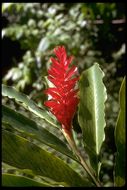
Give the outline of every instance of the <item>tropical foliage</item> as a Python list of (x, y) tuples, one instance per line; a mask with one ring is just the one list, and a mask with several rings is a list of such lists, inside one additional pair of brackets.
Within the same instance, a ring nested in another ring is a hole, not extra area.
[[(2, 148), (2, 186), (26, 186), (61, 187), (112, 186), (123, 186), (125, 183), (125, 140), (125, 85), (126, 81), (125, 74), (125, 39), (124, 35), (125, 17), (125, 3), (2, 3), (2, 44), (2, 77)], [(50, 57), (54, 57), (53, 50), (58, 45), (65, 46), (69, 56), (74, 54), (74, 60), (71, 65), (77, 65), (80, 78), (78, 84), (79, 92), (76, 91), (79, 99), (79, 103), (73, 119), (73, 139), (68, 139), (61, 129), (61, 124), (53, 114), (48, 109), (43, 103), (48, 99), (44, 92), (51, 84), (47, 77), (49, 68), (51, 67)]]

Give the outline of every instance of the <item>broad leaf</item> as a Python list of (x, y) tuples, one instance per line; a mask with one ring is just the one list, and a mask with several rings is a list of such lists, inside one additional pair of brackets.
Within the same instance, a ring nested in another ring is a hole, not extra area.
[[(68, 187), (68, 185), (66, 183), (58, 182), (55, 181), (50, 178), (42, 176), (35, 175), (32, 171), (33, 170), (25, 169), (20, 169), (9, 165), (4, 163), (1, 164), (4, 165), (2, 176), (2, 184), (4, 184), (4, 186), (23, 186), (23, 184), (22, 182), (27, 183), (24, 186), (27, 185), (25, 186), (30, 186), (30, 182), (28, 185), (29, 180), (28, 183), (26, 180), (32, 179), (33, 180), (32, 182), (34, 187), (34, 182), (37, 181), (35, 182), (40, 182), (40, 183), (36, 185), (40, 186), (44, 186), (59, 187), (59, 186), (62, 187)], [(26, 179), (22, 179), (22, 178), (20, 180), (20, 177), (28, 177)], [(12, 172), (14, 173), (9, 173)], [(14, 180), (13, 178), (14, 176)], [(18, 178), (16, 178), (17, 176)], [(18, 179), (18, 181), (16, 180)]]
[(43, 108), (38, 107), (34, 101), (29, 99), (29, 97), (22, 93), (17, 91), (17, 90), (12, 87), (4, 85), (2, 85), (2, 95), (4, 96), (8, 96), (9, 98), (13, 98), (17, 101), (22, 103), (22, 107), (23, 105), (26, 109), (27, 108), (36, 115), (41, 118), (45, 120), (52, 125), (56, 127), (58, 127), (58, 124), (57, 126), (56, 122), (50, 115), (43, 106)]
[(120, 109), (119, 113), (115, 130), (115, 139), (117, 150), (116, 160), (115, 169), (115, 186), (124, 186), (125, 184), (125, 171), (126, 167), (125, 162), (125, 77), (121, 85), (119, 96)]
[(5, 130), (4, 129), (2, 136), (3, 137), (2, 142), (2, 154), (3, 162), (4, 162), (15, 167), (22, 169), (28, 169), (32, 170), (35, 175), (38, 175), (50, 178), (58, 182), (64, 182), (68, 185), (73, 187), (74, 186), (92, 186), (92, 183), (84, 179), (60, 159), (52, 154), (44, 150), (25, 139), (19, 136)]
[(34, 139), (36, 139), (40, 141), (40, 142), (45, 144), (64, 154), (76, 160), (76, 159), (73, 154), (68, 148), (64, 142), (59, 139), (54, 135), (44, 128), (36, 124), (36, 122), (13, 110), (8, 107), (3, 105), (2, 108), (2, 121), (7, 123), (17, 130), (21, 130), (19, 131), (24, 132), (29, 136), (30, 136)]
[(105, 116), (104, 112), (105, 106), (104, 102), (105, 103), (107, 96), (105, 87), (102, 80), (104, 76), (104, 74), (100, 68), (98, 64), (93, 65), (93, 66), (82, 73), (79, 83), (80, 93), (80, 99), (78, 115), (79, 124), (80, 124), (83, 134), (83, 138), (85, 150), (86, 150), (89, 156), (90, 160), (92, 166), (98, 174), (99, 170), (99, 160), (98, 158), (100, 151), (101, 146), (104, 139), (104, 128), (106, 124), (105, 121)]
[(11, 187), (36, 187), (40, 186), (43, 187), (47, 187), (51, 186), (52, 188), (52, 185), (46, 183), (38, 182), (34, 180), (27, 177), (15, 175), (13, 174), (9, 174), (6, 173), (2, 174), (2, 186)]

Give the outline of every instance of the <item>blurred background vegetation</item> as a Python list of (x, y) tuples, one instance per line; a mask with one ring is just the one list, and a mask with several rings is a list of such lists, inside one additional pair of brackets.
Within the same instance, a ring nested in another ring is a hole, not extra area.
[[(20, 91), (30, 96), (40, 107), (47, 97), (43, 94), (43, 90), (47, 87), (47, 83), (45, 77), (47, 74), (47, 70), (51, 64), (50, 57), (53, 56), (53, 50), (56, 45), (64, 45), (67, 49), (68, 55), (75, 55), (74, 63), (78, 64), (79, 74), (84, 70), (88, 68), (97, 62), (105, 73), (104, 82), (107, 89), (108, 97), (106, 104), (106, 116), (105, 140), (103, 145), (101, 158), (103, 162), (101, 169), (100, 177), (105, 187), (106, 186), (113, 186), (113, 171), (116, 148), (114, 141), (114, 129), (119, 109), (118, 98), (118, 94), (121, 82), (125, 74), (125, 3), (3, 3), (2, 6), (2, 82), (7, 85), (14, 86)], [(27, 114), (30, 118), (38, 120), (33, 115), (29, 115), (26, 110), (22, 108), (12, 100), (4, 98), (2, 101), (11, 107), (18, 110), (22, 111), (23, 114)], [(81, 151), (83, 151), (81, 139), (81, 131), (78, 125), (76, 115), (73, 121), (77, 140), (77, 144), (81, 147)], [(82, 172), (80, 168), (78, 170), (76, 163), (67, 158), (65, 158), (54, 151), (55, 154), (57, 154), (66, 160), (75, 169), (80, 172)], [(41, 125), (48, 128), (54, 134), (58, 133), (64, 141), (64, 140), (60, 132), (44, 123), (41, 120)], [(14, 172), (11, 167), (7, 172)], [(46, 147), (49, 151), (53, 151)], [(2, 168), (7, 169), (5, 166)]]

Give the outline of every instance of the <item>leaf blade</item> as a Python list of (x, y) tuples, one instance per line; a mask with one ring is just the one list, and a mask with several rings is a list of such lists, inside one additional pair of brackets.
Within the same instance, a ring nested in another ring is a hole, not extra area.
[(82, 73), (79, 83), (80, 93), (80, 100), (78, 114), (78, 118), (83, 134), (83, 139), (85, 148), (89, 156), (90, 160), (92, 166), (98, 174), (99, 170), (99, 162), (98, 157), (102, 143), (104, 139), (104, 128), (106, 124), (105, 125), (104, 112), (104, 104), (106, 100), (107, 96), (105, 87), (102, 80), (104, 76), (104, 74), (100, 68), (98, 64), (94, 64), (93, 66)]
[(42, 187), (47, 187), (51, 186), (52, 187), (50, 184), (42, 183), (36, 181), (27, 177), (15, 175), (13, 174), (4, 173), (3, 175), (2, 173), (2, 186), (11, 187), (39, 187), (37, 186)]
[(42, 108), (38, 107), (34, 101), (33, 100), (29, 100), (31, 99), (26, 95), (22, 93), (17, 91), (17, 90), (10, 86), (7, 86), (2, 84), (2, 95), (4, 96), (8, 96), (10, 98), (14, 98), (16, 101), (21, 102), (24, 107), (28, 109), (36, 115), (41, 118), (45, 120), (53, 126), (57, 127), (58, 129), (58, 124), (55, 123), (57, 123), (49, 114), (44, 107)]
[(27, 140), (19, 136), (4, 130), (2, 136), (3, 137), (2, 142), (2, 152), (3, 162), (4, 162), (15, 167), (22, 169), (28, 169), (32, 170), (35, 175), (38, 175), (48, 177), (58, 182), (64, 182), (70, 186), (91, 186), (92, 184), (88, 181), (84, 179), (77, 173), (73, 170), (59, 158), (48, 152), (33, 144)]
[(2, 113), (3, 117), (2, 118), (3, 122), (5, 122), (9, 123), (9, 125), (13, 126), (16, 130), (20, 130), (21, 132), (25, 132), (28, 136), (32, 136), (33, 139), (37, 139), (38, 140), (42, 143), (47, 145), (64, 154), (75, 160), (76, 160), (75, 156), (73, 154), (68, 148), (64, 142), (59, 139), (54, 135), (44, 128), (38, 125), (32, 120), (26, 117), (20, 113), (13, 110), (8, 107), (3, 105), (2, 108)]
[(117, 149), (117, 151), (115, 163), (115, 174), (114, 176), (115, 186), (124, 186), (125, 184), (125, 170), (126, 166), (125, 161), (125, 138), (126, 140), (125, 133), (125, 100), (125, 85), (126, 81), (125, 76), (124, 78), (121, 85), (119, 93), (119, 99), (120, 109), (117, 120), (115, 131), (114, 136), (115, 134), (115, 141)]

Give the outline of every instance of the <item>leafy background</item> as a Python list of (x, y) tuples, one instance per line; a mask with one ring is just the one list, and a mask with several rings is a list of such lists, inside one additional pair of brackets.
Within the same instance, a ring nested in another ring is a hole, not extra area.
[[(78, 64), (79, 74), (86, 69), (93, 65), (94, 62), (98, 62), (105, 74), (104, 83), (107, 89), (108, 97), (106, 104), (106, 124), (105, 133), (106, 137), (102, 147), (102, 152), (101, 156), (102, 162), (100, 177), (105, 186), (113, 186), (113, 170), (116, 151), (114, 140), (114, 130), (119, 109), (118, 98), (118, 93), (122, 79), (125, 74), (125, 3), (41, 3), (3, 3), (2, 6), (2, 82), (7, 85), (14, 86), (20, 91), (28, 95), (41, 107), (46, 98), (42, 91), (47, 87), (47, 82), (45, 78), (48, 69), (50, 65), (50, 57), (53, 56), (53, 48), (57, 45), (65, 45), (69, 55), (73, 54), (75, 56), (74, 63)], [(59, 135), (63, 141), (65, 141), (59, 130), (57, 130), (46, 123), (39, 121), (33, 115), (28, 112), (17, 103), (4, 97), (2, 101), (6, 104), (35, 120), (53, 133)], [(81, 130), (77, 122), (77, 117), (76, 115), (73, 121), (77, 143), (85, 157), (86, 155), (83, 148), (83, 144), (81, 140)], [(74, 162), (68, 158), (46, 146), (44, 148), (65, 159), (71, 166), (73, 168), (84, 175), (82, 169)], [(10, 173), (20, 172), (3, 164), (3, 169)]]

